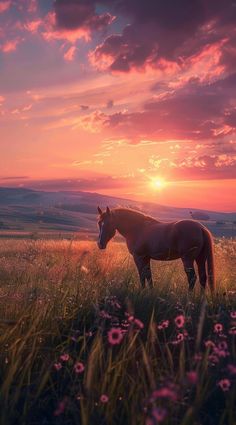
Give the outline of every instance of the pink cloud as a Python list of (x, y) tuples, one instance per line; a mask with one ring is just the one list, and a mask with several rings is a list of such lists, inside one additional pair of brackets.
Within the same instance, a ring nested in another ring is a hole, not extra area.
[(74, 59), (77, 48), (75, 46), (71, 46), (64, 55), (64, 59), (67, 61), (73, 61)]
[(65, 40), (71, 43), (75, 43), (78, 39), (83, 39), (88, 42), (89, 41), (91, 36), (90, 32), (88, 28), (79, 28), (75, 30), (65, 29), (58, 29), (56, 25), (56, 17), (54, 12), (49, 12), (45, 19), (45, 28), (42, 33), (43, 36), (46, 41), (61, 40)]
[(7, 1), (2, 1), (0, 4), (0, 13), (3, 13), (9, 9), (11, 5), (11, 1), (9, 0), (5, 0)]
[(7, 41), (2, 45), (0, 46), (0, 50), (5, 53), (9, 53), (15, 51), (20, 41), (19, 39), (14, 39), (16, 40), (11, 40)]
[(24, 27), (26, 30), (32, 33), (33, 33), (37, 32), (39, 28), (43, 23), (41, 19), (37, 19), (32, 21), (31, 21), (25, 24)]

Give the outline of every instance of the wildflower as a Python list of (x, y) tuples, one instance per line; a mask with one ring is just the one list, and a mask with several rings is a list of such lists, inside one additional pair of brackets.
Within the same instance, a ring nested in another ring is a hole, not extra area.
[(164, 387), (158, 390), (155, 390), (152, 394), (152, 398), (156, 399), (157, 398), (165, 398), (169, 399), (173, 401), (177, 401), (177, 392), (172, 389), (168, 387)]
[(228, 369), (230, 374), (235, 375), (236, 375), (236, 365), (230, 364), (228, 364)]
[(120, 344), (123, 338), (123, 333), (121, 328), (111, 328), (109, 332), (108, 333), (108, 340), (111, 345), (116, 345)]
[(70, 358), (69, 354), (64, 354), (60, 356), (60, 360), (64, 362), (67, 362)]
[(176, 327), (181, 328), (184, 326), (185, 322), (185, 317), (182, 315), (180, 315), (175, 318), (175, 323)]
[(147, 417), (145, 423), (145, 425), (155, 425), (153, 419), (149, 417)]
[(231, 385), (231, 383), (229, 379), (226, 378), (221, 380), (216, 384), (223, 390), (221, 391), (225, 391), (224, 392), (228, 391)]
[(59, 402), (57, 407), (55, 411), (54, 412), (54, 416), (60, 416), (65, 410), (66, 405), (67, 401), (67, 400), (65, 397), (63, 400)]
[(167, 328), (169, 325), (169, 320), (166, 320), (162, 321), (158, 326), (157, 324), (157, 328), (161, 330)]
[(133, 322), (134, 320), (134, 316), (132, 315), (128, 315), (128, 320), (129, 322)]
[(62, 368), (62, 364), (59, 362), (54, 364), (54, 368), (58, 371)]
[(161, 408), (153, 408), (152, 411), (152, 415), (153, 417), (158, 423), (163, 421), (166, 417), (167, 415), (167, 411), (165, 409)]
[(221, 333), (223, 329), (223, 325), (220, 323), (218, 323), (214, 325), (214, 332), (217, 333)]
[(195, 385), (196, 384), (198, 380), (198, 376), (196, 371), (188, 371), (186, 375), (189, 383), (193, 385)]
[(105, 394), (102, 394), (100, 397), (100, 399), (101, 403), (105, 404), (106, 403), (109, 401), (109, 397)]
[(225, 358), (226, 357), (229, 355), (229, 352), (225, 350), (221, 350), (217, 348), (214, 350), (214, 353), (219, 357)]
[(179, 333), (177, 336), (175, 341), (172, 341), (173, 346), (174, 345), (177, 345), (178, 344), (184, 340), (184, 335), (183, 333)]
[(231, 328), (230, 329), (228, 333), (231, 335), (236, 335), (236, 327), (235, 326)]
[(215, 343), (213, 341), (209, 340), (208, 340), (206, 341), (205, 342), (205, 347), (208, 348), (214, 348), (215, 347)]
[(232, 311), (230, 314), (231, 318), (236, 319), (236, 311)]
[(104, 319), (110, 319), (112, 316), (108, 313), (104, 311), (106, 310), (102, 310), (99, 312), (99, 316)]
[(144, 327), (144, 325), (142, 321), (136, 318), (135, 320), (134, 318), (134, 323), (139, 329), (143, 329)]
[(74, 366), (75, 373), (77, 374), (81, 374), (84, 370), (85, 368), (82, 362), (76, 362)]
[(219, 357), (216, 355), (212, 354), (210, 355), (209, 355), (208, 359), (211, 364), (212, 362), (212, 365), (214, 365), (218, 363), (219, 363)]
[(194, 356), (194, 360), (197, 362), (202, 360), (202, 353), (196, 353)]

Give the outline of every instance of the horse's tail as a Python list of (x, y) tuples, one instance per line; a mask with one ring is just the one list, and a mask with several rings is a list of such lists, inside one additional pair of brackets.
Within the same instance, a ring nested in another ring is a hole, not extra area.
[(211, 291), (214, 292), (215, 288), (215, 269), (214, 262), (213, 243), (213, 239), (211, 234), (205, 227), (203, 233), (204, 240), (204, 244), (205, 256), (207, 264), (208, 283)]

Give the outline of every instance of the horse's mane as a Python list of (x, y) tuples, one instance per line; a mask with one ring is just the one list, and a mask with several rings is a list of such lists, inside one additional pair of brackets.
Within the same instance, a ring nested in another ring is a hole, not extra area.
[(113, 209), (112, 208), (111, 213), (115, 216), (125, 220), (131, 220), (133, 224), (134, 223), (137, 223), (145, 221), (146, 222), (156, 222), (158, 221), (154, 218), (141, 212), (130, 208), (121, 207), (117, 207)]

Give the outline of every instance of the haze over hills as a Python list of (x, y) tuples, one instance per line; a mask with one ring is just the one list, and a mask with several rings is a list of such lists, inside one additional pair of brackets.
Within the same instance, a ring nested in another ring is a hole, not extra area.
[(158, 204), (134, 201), (127, 199), (117, 198), (96, 193), (77, 191), (68, 191), (48, 192), (22, 188), (0, 188), (0, 230), (7, 233), (16, 231), (21, 232), (78, 232), (92, 234), (97, 231), (96, 221), (97, 211), (97, 204), (104, 208), (109, 204), (109, 207), (124, 206), (140, 210), (161, 220), (166, 221), (191, 218), (190, 211), (194, 211), (194, 218), (201, 219), (205, 217), (209, 219), (206, 223), (215, 235), (235, 236), (236, 220), (236, 213), (226, 213), (186, 208), (178, 208), (160, 205)]

